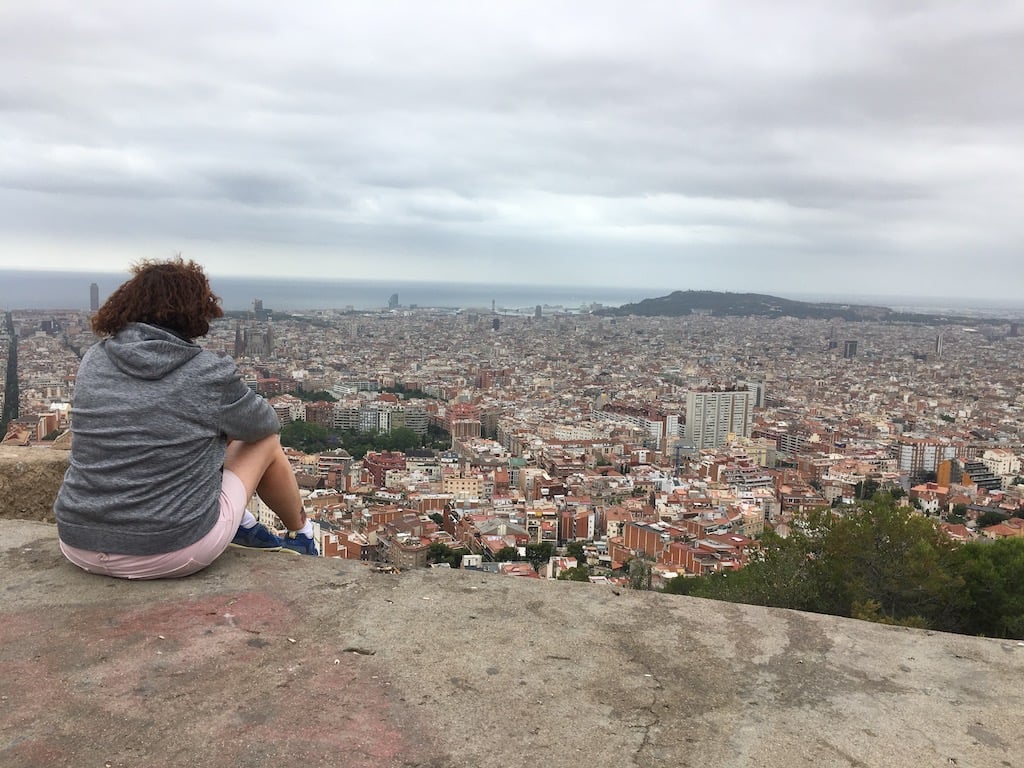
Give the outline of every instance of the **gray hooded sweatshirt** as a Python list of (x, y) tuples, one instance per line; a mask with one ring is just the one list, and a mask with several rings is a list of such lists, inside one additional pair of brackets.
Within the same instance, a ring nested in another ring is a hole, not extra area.
[(278, 432), (280, 423), (272, 407), (243, 383), (233, 360), (217, 355), (162, 328), (142, 323), (131, 323), (118, 334), (91, 347), (84, 356), (77, 375), (72, 411), (72, 446), (69, 466), (54, 506), (60, 540), (74, 547), (113, 554), (147, 555), (173, 552), (196, 542), (211, 530), (219, 514), (219, 496), (227, 437), (250, 442)]

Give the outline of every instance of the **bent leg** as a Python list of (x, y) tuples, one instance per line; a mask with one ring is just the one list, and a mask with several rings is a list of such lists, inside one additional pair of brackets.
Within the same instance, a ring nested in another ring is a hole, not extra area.
[(292, 531), (302, 529), (306, 519), (295, 476), (280, 444), (279, 437), (275, 434), (254, 442), (231, 441), (227, 447), (224, 463), (224, 467), (237, 475), (245, 487), (248, 498), (255, 491), (280, 519), (287, 529)]
[(219, 516), (210, 531), (198, 541), (181, 549), (166, 553), (150, 555), (128, 555), (89, 551), (72, 547), (59, 540), (60, 549), (69, 561), (88, 572), (118, 578), (142, 580), (183, 577), (203, 569), (215, 560), (226, 548), (237, 530), (251, 492), (247, 493), (240, 480), (230, 471), (224, 471), (219, 502)]

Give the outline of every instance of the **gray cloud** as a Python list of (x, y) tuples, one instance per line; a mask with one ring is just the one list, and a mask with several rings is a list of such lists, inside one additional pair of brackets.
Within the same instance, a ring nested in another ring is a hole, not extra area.
[[(384, 257), (398, 276), (426, 277), (445, 264), (468, 280), (501, 280), (514, 264), (517, 280), (606, 282), (625, 258), (635, 267), (613, 281), (654, 288), (699, 287), (773, 291), (964, 292), (1016, 298), (1020, 287), (958, 269), (963, 259), (1003, 273), (1015, 267), (1024, 233), (1016, 203), (1024, 193), (1024, 95), (1015, 82), (1024, 62), (1024, 9), (1010, 0), (985, 4), (874, 2), (589, 2), (328, 4), (316, 2), (239, 4), (223, 0), (166, 4), (43, 0), (0, 7), (0, 66), (8, 74), (0, 93), (0, 266), (74, 267), (84, 243), (94, 243), (109, 269), (188, 244), (191, 254), (222, 274), (237, 266), (293, 275), (299, 253), (310, 270), (338, 276), (369, 276)], [(956, 271), (958, 282), (920, 281), (921, 274)]]

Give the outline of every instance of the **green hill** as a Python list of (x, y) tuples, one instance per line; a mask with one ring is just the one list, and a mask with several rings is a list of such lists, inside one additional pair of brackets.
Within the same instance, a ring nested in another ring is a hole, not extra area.
[(908, 316), (885, 307), (852, 304), (803, 302), (762, 294), (687, 290), (674, 292), (662, 297), (645, 299), (637, 303), (626, 304), (619, 307), (599, 310), (597, 314), (609, 316), (683, 316), (693, 314), (707, 314), (715, 316), (750, 316), (811, 318), (822, 319), (842, 318), (848, 320), (884, 320), (891, 319), (927, 321), (931, 316)]

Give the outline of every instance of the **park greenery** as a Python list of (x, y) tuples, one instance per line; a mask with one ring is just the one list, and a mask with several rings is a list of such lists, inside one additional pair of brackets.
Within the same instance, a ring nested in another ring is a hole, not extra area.
[(412, 430), (404, 427), (399, 427), (387, 432), (362, 432), (350, 430), (332, 430), (317, 424), (303, 421), (294, 421), (284, 426), (281, 431), (281, 444), (306, 453), (315, 453), (342, 448), (355, 458), (360, 459), (369, 451), (405, 451), (424, 447), (442, 449), (450, 447), (450, 434), (437, 426), (430, 425), (426, 436), (421, 436)]
[(1024, 638), (1024, 538), (956, 544), (930, 519), (906, 507), (898, 506), (889, 494), (879, 493), (870, 501), (851, 508), (817, 511), (794, 523), (787, 538), (767, 532), (749, 564), (741, 570), (694, 578), (679, 577), (669, 581), (664, 591), (741, 603), (796, 609), (892, 624), (1004, 638)]
[(381, 392), (394, 394), (402, 398), (414, 396), (423, 399), (440, 399), (435, 395), (431, 394), (415, 387), (407, 387), (403, 384), (398, 383), (389, 387), (381, 387)]
[(294, 394), (301, 400), (305, 402), (337, 402), (337, 398), (329, 392), (325, 390), (306, 391), (302, 390), (298, 390)]

